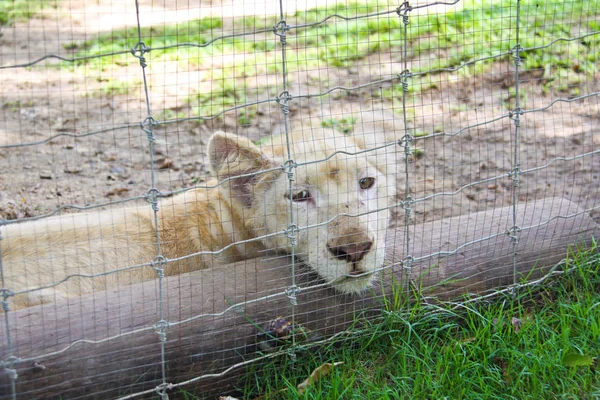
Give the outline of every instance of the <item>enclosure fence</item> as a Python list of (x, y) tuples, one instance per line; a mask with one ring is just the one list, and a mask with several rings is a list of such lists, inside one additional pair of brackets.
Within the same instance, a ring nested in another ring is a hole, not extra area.
[[(297, 169), (313, 163), (323, 163), (338, 154), (357, 155), (389, 148), (404, 155), (401, 167), (405, 185), (399, 189), (399, 201), (385, 209), (398, 211), (402, 214), (403, 252), (402, 261), (380, 267), (379, 272), (392, 269), (404, 271), (406, 290), (411, 292), (415, 266), (428, 261), (456, 255), (465, 249), (498, 238), (507, 237), (512, 248), (513, 270), (510, 285), (487, 294), (463, 300), (460, 304), (478, 300), (504, 292), (513, 292), (524, 286), (535, 285), (554, 275), (564, 273), (563, 262), (556, 265), (540, 278), (523, 283), (518, 276), (517, 264), (519, 260), (518, 243), (524, 233), (549, 224), (559, 219), (570, 220), (578, 216), (597, 212), (600, 208), (600, 198), (590, 201), (580, 210), (566, 215), (554, 215), (525, 226), (518, 226), (518, 208), (526, 206), (519, 202), (523, 177), (536, 174), (560, 163), (568, 170), (578, 161), (597, 159), (600, 153), (600, 143), (590, 150), (571, 155), (557, 155), (544, 163), (523, 168), (521, 147), (523, 122), (530, 116), (549, 110), (561, 103), (598, 102), (599, 90), (555, 98), (543, 105), (533, 108), (525, 108), (522, 103), (523, 59), (533, 52), (552, 48), (561, 44), (600, 41), (600, 30), (584, 30), (573, 36), (571, 32), (532, 47), (523, 46), (522, 19), (522, 0), (511, 0), (509, 8), (514, 36), (509, 47), (498, 53), (473, 56), (457, 63), (449, 60), (446, 65), (422, 71), (411, 71), (411, 42), (409, 32), (413, 27), (415, 13), (424, 12), (431, 8), (441, 9), (458, 4), (460, 0), (425, 3), (402, 2), (391, 7), (380, 5), (376, 11), (350, 16), (334, 13), (316, 21), (290, 25), (284, 0), (279, 0), (278, 19), (276, 25), (215, 37), (202, 43), (178, 43), (155, 47), (146, 45), (142, 28), (144, 16), (136, 0), (137, 43), (131, 49), (84, 56), (68, 57), (58, 54), (49, 54), (29, 62), (0, 66), (0, 71), (32, 68), (52, 60), (68, 63), (83, 63), (92, 59), (128, 55), (139, 60), (139, 75), (142, 80), (146, 117), (142, 120), (79, 133), (60, 132), (43, 139), (0, 144), (0, 152), (8, 152), (20, 148), (35, 150), (39, 147), (64, 137), (84, 140), (89, 137), (137, 128), (146, 135), (151, 183), (146, 192), (125, 198), (87, 205), (62, 205), (47, 213), (14, 220), (0, 220), (0, 271), (6, 354), (0, 362), (0, 372), (8, 377), (10, 384), (6, 398), (28, 398), (28, 394), (19, 392), (19, 367), (60, 355), (84, 345), (95, 345), (154, 331), (160, 348), (160, 382), (150, 388), (123, 395), (123, 400), (155, 394), (162, 399), (169, 399), (169, 391), (206, 379), (224, 376), (244, 366), (269, 358), (284, 356), (294, 357), (296, 351), (360, 333), (358, 329), (346, 331), (309, 343), (297, 343), (295, 333), (289, 347), (240, 361), (218, 371), (207, 371), (185, 380), (177, 381), (170, 379), (166, 363), (165, 346), (174, 327), (206, 321), (230, 313), (240, 313), (251, 304), (260, 304), (274, 298), (288, 298), (291, 305), (291, 324), (297, 324), (296, 308), (300, 293), (317, 288), (330, 286), (333, 282), (324, 282), (306, 287), (296, 280), (298, 265), (295, 248), (299, 232), (329, 224), (341, 216), (356, 218), (363, 214), (340, 214), (327, 221), (307, 226), (299, 226), (293, 202), (293, 185)], [(128, 204), (142, 200), (146, 202), (153, 212), (157, 253), (146, 262), (96, 274), (72, 274), (48, 285), (24, 290), (14, 290), (6, 280), (2, 256), (2, 232), (6, 226), (47, 218), (71, 210), (91, 210), (119, 204)], [(78, 278), (88, 279), (151, 266), (156, 273), (158, 296), (158, 311), (155, 323), (99, 339), (78, 338), (66, 346), (44, 354), (22, 357), (13, 345), (11, 299), (15, 296), (54, 288), (71, 279)], [(277, 43), (281, 72), (277, 88), (278, 95), (237, 104), (213, 114), (159, 119), (153, 108), (147, 74), (152, 65), (147, 55), (175, 48), (207, 48), (225, 40), (242, 38), (250, 40), (260, 34), (272, 34)], [(260, 104), (276, 104), (280, 109), (287, 146), (287, 158), (281, 166), (256, 173), (229, 177), (213, 185), (200, 184), (169, 191), (160, 190), (156, 182), (157, 168), (155, 145), (158, 128), (189, 121), (208, 121)], [(161, 250), (161, 236), (159, 230), (159, 199), (196, 189), (210, 190), (241, 177), (267, 173), (275, 170), (284, 171), (289, 182), (289, 225), (285, 230), (233, 243), (217, 251), (204, 251), (175, 258), (165, 257)], [(218, 255), (234, 246), (262, 240), (273, 236), (285, 236), (289, 239), (291, 284), (279, 291), (227, 306), (218, 312), (194, 315), (178, 320), (169, 319), (164, 312), (164, 292), (165, 269), (168, 264), (202, 255)], [(352, 86), (337, 85), (316, 93), (293, 93), (288, 78), (288, 68), (291, 51), (288, 40), (295, 32), (340, 21), (376, 20), (383, 17), (400, 19), (403, 40), (399, 49), (402, 69), (389, 76)], [(323, 159), (313, 162), (296, 162), (290, 148), (291, 132), (290, 107), (299, 100), (320, 99), (335, 93), (354, 93), (366, 89), (399, 84), (401, 88), (399, 114), (404, 125), (401, 139), (373, 146), (356, 154), (340, 150)], [(514, 103), (502, 113), (452, 131), (421, 134), (411, 125), (408, 98), (414, 80), (418, 78), (457, 73), (470, 67), (498, 61), (511, 63), (513, 73), (510, 86)], [(512, 122), (510, 171), (464, 183), (454, 190), (445, 190), (418, 197), (414, 185), (419, 173), (413, 162), (417, 145), (439, 138), (453, 138), (506, 119)], [(511, 194), (512, 223), (496, 233), (468, 241), (455, 248), (424, 255), (413, 255), (415, 207), (438, 199), (459, 196), (471, 188), (482, 188), (498, 182), (508, 182)], [(591, 187), (590, 192), (600, 194), (597, 188)]]

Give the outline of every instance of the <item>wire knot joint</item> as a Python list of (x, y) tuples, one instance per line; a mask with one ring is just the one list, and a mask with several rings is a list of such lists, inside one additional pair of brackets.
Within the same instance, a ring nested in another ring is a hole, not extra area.
[(294, 169), (297, 168), (297, 164), (292, 160), (287, 160), (282, 166), (282, 168), (285, 172), (287, 176), (289, 181), (294, 181)]
[(521, 232), (521, 228), (517, 226), (512, 226), (512, 227), (508, 229), (506, 233), (514, 244), (517, 244), (518, 242), (518, 233)]
[(289, 240), (291, 246), (296, 246), (297, 244), (297, 237), (296, 235), (299, 231), (298, 225), (292, 224), (285, 230), (285, 235)]
[(159, 340), (164, 343), (167, 339), (166, 336), (166, 332), (167, 330), (170, 326), (169, 322), (168, 322), (164, 320), (159, 320), (153, 327), (155, 331), (158, 335), (159, 336)]
[(13, 292), (6, 288), (2, 288), (1, 290), (0, 288), (0, 294), (2, 298), (1, 304), (2, 306), (2, 310), (5, 312), (11, 311), (10, 304), (7, 300), (10, 297), (14, 296), (14, 292)]
[(403, 2), (400, 6), (396, 8), (396, 13), (401, 17), (404, 24), (404, 25), (408, 25), (410, 24), (409, 15), (413, 8), (412, 7), (409, 3), (408, 1)]
[(153, 130), (154, 126), (158, 126), (158, 123), (154, 117), (153, 116), (149, 116), (143, 120), (140, 124), (140, 128), (147, 134), (148, 139), (151, 143), (155, 141)]
[(409, 86), (408, 79), (411, 78), (413, 74), (408, 69), (403, 71), (397, 76), (401, 79), (401, 85), (404, 92), (406, 92), (409, 90)]
[(280, 41), (282, 45), (286, 45), (287, 41), (286, 37), (287, 33), (291, 28), (286, 22), (285, 20), (280, 20), (277, 24), (273, 26), (273, 33), (280, 38)]
[(403, 269), (405, 269), (408, 273), (412, 272), (412, 268), (414, 263), (414, 257), (412, 256), (407, 256), (401, 263)]
[(150, 52), (151, 49), (142, 41), (140, 41), (130, 50), (132, 55), (137, 58), (139, 59), (140, 64), (143, 68), (147, 67), (146, 58), (145, 60), (144, 54)]
[(292, 98), (292, 97), (288, 91), (283, 91), (276, 99), (276, 101), (279, 105), (281, 109), (284, 114), (288, 115), (290, 110), (289, 107), (289, 102)]
[(167, 263), (168, 263), (167, 259), (163, 256), (162, 255), (158, 255), (151, 263), (152, 268), (156, 271), (159, 277), (162, 278), (164, 277), (164, 268)]
[(520, 116), (524, 114), (524, 110), (519, 107), (516, 107), (516, 108), (510, 111), (509, 114), (509, 118), (514, 121), (515, 128), (520, 126)]
[(519, 177), (522, 171), (519, 166), (517, 166), (513, 168), (508, 174), (509, 177), (512, 178), (514, 187), (518, 187), (519, 185)]
[(155, 392), (160, 396), (161, 400), (168, 400), (169, 398), (167, 392), (169, 390), (173, 388), (173, 385), (170, 383), (163, 383), (155, 387)]
[(409, 156), (413, 154), (412, 142), (414, 141), (414, 138), (412, 134), (408, 133), (398, 140), (397, 144), (402, 147), (404, 148), (405, 156)]
[(294, 305), (294, 306), (298, 304), (297, 299), (297, 295), (300, 291), (300, 289), (297, 285), (293, 285), (289, 287), (288, 287), (285, 292), (290, 302), (290, 304)]
[(412, 214), (412, 208), (415, 204), (416, 203), (412, 196), (408, 193), (406, 197), (401, 203), (402, 209), (403, 207), (405, 211), (405, 215), (407, 219), (410, 219)]
[(158, 212), (159, 208), (158, 202), (158, 198), (162, 196), (162, 195), (158, 189), (154, 188), (153, 188), (149, 190), (145, 196), (146, 201), (151, 204), (153, 211)]
[(511, 56), (513, 57), (514, 65), (517, 67), (521, 65), (522, 64), (522, 60), (521, 53), (524, 49), (520, 44), (516, 44), (510, 51)]
[(4, 361), (0, 362), (0, 370), (3, 370), (6, 375), (13, 381), (17, 379), (18, 375), (17, 370), (13, 367), (19, 362), (19, 358), (14, 356), (10, 356)]
[(401, 5), (397, 7), (395, 11), (396, 11), (397, 15), (402, 17), (405, 24), (407, 25), (411, 22), (408, 19), (408, 13), (410, 13), (413, 9), (409, 2), (405, 0)]

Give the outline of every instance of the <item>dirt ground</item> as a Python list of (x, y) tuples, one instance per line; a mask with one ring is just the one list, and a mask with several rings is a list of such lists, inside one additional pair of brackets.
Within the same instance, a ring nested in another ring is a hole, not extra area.
[[(145, 195), (151, 186), (150, 163), (147, 137), (138, 124), (147, 116), (140, 65), (115, 66), (103, 71), (51, 67), (58, 62), (50, 59), (30, 68), (0, 68), (0, 146), (44, 141), (56, 135), (64, 135), (34, 146), (0, 148), (0, 217), (11, 219), (42, 215), (67, 205), (88, 206)], [(515, 123), (507, 117), (492, 123), (483, 123), (506, 114), (514, 100), (514, 65), (500, 61), (484, 74), (462, 78), (449, 73), (430, 77), (436, 83), (408, 103), (407, 126), (412, 132), (438, 134), (436, 138), (418, 138), (414, 145), (421, 150), (409, 160), (410, 191), (414, 199), (447, 192), (458, 192), (417, 203), (413, 223), (438, 219), (512, 204), (512, 179), (507, 176), (513, 168)], [(519, 203), (550, 197), (563, 197), (580, 205), (600, 221), (600, 153), (600, 113), (600, 100), (598, 95), (569, 103), (560, 101), (543, 111), (521, 115), (518, 157), (522, 171), (548, 164), (547, 168), (522, 175), (516, 193)], [(26, 63), (49, 54), (71, 55), (63, 45), (116, 29), (135, 26), (135, 3), (103, 0), (92, 2), (58, 2), (59, 9), (46, 9), (41, 17), (0, 30), (0, 66)], [(218, 128), (257, 138), (284, 132), (283, 115), (278, 105), (273, 102), (258, 105), (256, 118), (242, 127), (233, 113), (207, 123), (183, 122), (157, 127), (155, 152), (156, 186), (162, 193), (203, 183), (210, 174), (206, 164), (206, 139)], [(337, 91), (328, 96), (290, 101), (290, 118), (293, 129), (308, 129), (330, 119), (354, 118), (353, 135), (381, 131), (383, 137), (403, 137), (405, 120), (398, 104), (373, 96), (372, 87), (351, 92)], [(338, 85), (353, 86), (392, 76), (404, 70), (399, 48), (385, 53), (373, 54), (348, 67), (290, 73), (290, 94), (319, 93)], [(153, 64), (150, 58), (148, 74), (152, 112), (188, 112), (181, 99), (200, 84), (201, 74), (195, 69), (164, 62)], [(140, 14), (144, 25), (193, 19), (211, 13), (231, 15), (248, 11), (227, 4), (202, 7), (199, 2), (155, 2), (141, 1)], [(528, 94), (523, 109), (544, 108), (559, 98), (569, 98), (569, 93), (542, 90), (543, 79), (539, 71), (522, 71), (520, 89)], [(128, 94), (106, 94), (101, 91), (105, 76), (129, 79), (138, 85)], [(582, 95), (600, 90), (600, 76), (582, 78), (577, 87)], [(259, 79), (272, 83), (274, 93), (282, 92), (281, 80), (267, 74)], [(465, 186), (497, 175), (500, 179)], [(399, 162), (399, 171), (404, 175), (404, 164)], [(408, 65), (420, 61), (413, 57)], [(258, 99), (268, 92), (256, 93)], [(400, 199), (406, 191), (400, 187)], [(380, 84), (382, 90), (391, 84)]]

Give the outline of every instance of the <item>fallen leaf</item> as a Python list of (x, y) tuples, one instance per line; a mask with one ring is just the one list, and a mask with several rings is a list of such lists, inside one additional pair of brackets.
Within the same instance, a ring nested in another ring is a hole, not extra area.
[(46, 370), (47, 368), (46, 366), (38, 361), (34, 361), (32, 365), (33, 368), (33, 372), (40, 372)]
[(174, 161), (169, 157), (167, 157), (162, 160), (158, 160), (157, 162), (159, 163), (159, 169), (170, 169), (174, 168)]
[(102, 161), (107, 162), (112, 162), (117, 160), (117, 157), (114, 155), (108, 155), (106, 156), (101, 158)]
[(522, 323), (521, 319), (514, 317), (512, 317), (511, 320), (511, 325), (513, 326), (515, 334), (516, 332), (517, 334), (520, 330), (522, 325)]
[(337, 362), (332, 364), (330, 363), (325, 363), (315, 369), (306, 380), (301, 383), (297, 386), (298, 393), (303, 394), (308, 387), (313, 384), (320, 379), (330, 373), (332, 369), (336, 366), (343, 364), (343, 362)]
[(78, 119), (59, 119), (54, 125), (54, 129), (59, 132), (75, 132)]
[(566, 353), (563, 357), (562, 361), (563, 365), (570, 367), (585, 366), (590, 366), (594, 365), (597, 361), (597, 357), (593, 357), (588, 355), (582, 354), (570, 353)]
[(475, 337), (468, 337), (466, 338), (465, 338), (455, 342), (455, 345), (463, 344), (467, 344), (472, 342), (475, 341)]
[(130, 189), (128, 188), (116, 188), (110, 191), (105, 194), (105, 197), (109, 197), (117, 195), (120, 195), (124, 193), (129, 192)]
[(494, 363), (499, 367), (502, 373), (503, 381), (504, 379), (505, 383), (509, 384), (513, 381), (508, 373), (508, 365), (507, 363), (504, 359), (497, 357), (494, 358)]

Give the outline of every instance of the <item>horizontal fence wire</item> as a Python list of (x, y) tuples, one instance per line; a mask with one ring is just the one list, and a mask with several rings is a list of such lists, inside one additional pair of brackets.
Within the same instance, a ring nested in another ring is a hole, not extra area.
[[(467, 188), (512, 177), (510, 172), (505, 174), (470, 183), (465, 185), (453, 192), (442, 192), (430, 195), (422, 198), (410, 199), (410, 202), (401, 201), (389, 206), (361, 213), (339, 213), (327, 220), (319, 223), (303, 226), (294, 226), (294, 230), (300, 231), (312, 229), (330, 224), (341, 217), (357, 218), (363, 216), (397, 208), (405, 208), (410, 203), (419, 203), (443, 196), (455, 196)], [(121, 272), (152, 266), (152, 261), (94, 274), (71, 274), (49, 285), (18, 291), (10, 292), (11, 296), (35, 292), (55, 287), (76, 277), (87, 278), (93, 278), (111, 275)], [(206, 250), (192, 253), (177, 258), (163, 258), (168, 263), (182, 261), (203, 255), (219, 255), (231, 248), (241, 244), (247, 244), (278, 236), (284, 236), (290, 233), (288, 229), (258, 236), (249, 239), (240, 240), (213, 251)], [(600, 150), (591, 152), (572, 157), (557, 157), (546, 164), (521, 171), (522, 176), (548, 167), (557, 161), (572, 161), (598, 154), (600, 154)], [(420, 261), (440, 256), (446, 256), (455, 254), (461, 249), (470, 245), (495, 238), (502, 235), (500, 234), (479, 239), (475, 242), (466, 243), (451, 252), (435, 253), (425, 257), (418, 258), (414, 261)], [(541, 224), (529, 227), (529, 229), (542, 226), (558, 218), (570, 218), (597, 210), (598, 205), (577, 213), (566, 216), (558, 216)]]
[[(290, 289), (296, 292), (311, 290), (331, 285), (335, 280), (302, 287), (294, 281), (296, 272), (292, 263), (292, 286), (281, 291), (230, 305), (222, 310), (211, 313), (194, 315), (180, 320), (167, 321), (163, 313), (163, 268), (170, 263), (204, 255), (218, 255), (232, 247), (278, 236), (293, 236), (298, 232), (330, 224), (340, 217), (354, 218), (391, 209), (403, 209), (405, 214), (405, 257), (403, 261), (376, 269), (373, 273), (384, 271), (399, 266), (408, 270), (407, 284), (411, 279), (410, 270), (415, 264), (455, 255), (465, 248), (500, 237), (541, 227), (559, 219), (568, 219), (600, 209), (600, 205), (592, 206), (575, 213), (555, 216), (533, 225), (518, 227), (516, 223), (517, 191), (519, 176), (530, 174), (546, 169), (559, 162), (571, 162), (600, 154), (600, 149), (571, 156), (557, 156), (543, 164), (523, 169), (519, 168), (519, 118), (524, 115), (546, 111), (559, 103), (572, 103), (599, 96), (600, 91), (567, 98), (557, 98), (542, 107), (521, 110), (518, 93), (520, 58), (528, 52), (547, 49), (561, 42), (569, 43), (600, 35), (600, 31), (587, 32), (573, 37), (561, 37), (535, 47), (520, 47), (518, 22), (520, 1), (516, 0), (516, 45), (509, 50), (426, 71), (412, 72), (408, 70), (408, 28), (412, 11), (440, 5), (454, 5), (460, 1), (435, 2), (413, 6), (406, 2), (387, 10), (352, 16), (332, 14), (312, 23), (287, 24), (281, 0), (278, 25), (234, 34), (218, 36), (202, 43), (178, 43), (166, 46), (146, 47), (141, 28), (141, 17), (136, 0), (138, 43), (132, 49), (72, 58), (49, 54), (27, 63), (0, 66), (0, 70), (34, 67), (50, 60), (72, 63), (129, 54), (139, 59), (143, 78), (147, 115), (145, 121), (122, 124), (78, 134), (62, 132), (39, 141), (3, 144), (0, 149), (26, 148), (44, 145), (62, 137), (79, 139), (127, 129), (140, 129), (148, 138), (152, 182), (148, 193), (123, 199), (84, 206), (74, 205), (60, 206), (49, 213), (17, 220), (0, 220), (0, 273), (7, 337), (8, 357), (0, 362), (6, 371), (14, 371), (18, 365), (62, 354), (82, 344), (98, 344), (148, 331), (156, 331), (161, 348), (161, 384), (154, 388), (130, 394), (121, 398), (128, 399), (155, 393), (167, 399), (167, 390), (185, 386), (200, 380), (225, 376), (231, 371), (259, 361), (288, 354), (287, 349), (267, 354), (234, 364), (218, 373), (206, 373), (182, 382), (169, 382), (165, 367), (165, 345), (169, 328), (207, 318), (242, 312), (247, 306), (275, 298), (290, 297)], [(159, 317), (155, 324), (99, 339), (78, 339), (61, 349), (36, 356), (20, 358), (12, 353), (8, 303), (12, 296), (53, 288), (73, 278), (89, 279), (140, 268), (155, 267), (155, 260), (96, 274), (71, 274), (50, 285), (14, 292), (7, 287), (2, 260), (2, 228), (9, 225), (44, 219), (69, 210), (83, 211), (136, 202), (141, 200), (149, 201), (154, 214), (157, 251), (156, 257), (161, 264), (157, 271), (159, 290)], [(290, 201), (291, 219), (288, 229), (232, 243), (216, 251), (202, 251), (175, 258), (163, 257), (160, 248), (160, 232), (158, 228), (158, 199), (199, 189), (215, 189), (233, 180), (276, 171), (289, 172), (303, 166), (323, 163), (339, 154), (354, 156), (394, 147), (405, 153), (405, 176), (404, 199), (389, 206), (363, 213), (341, 213), (325, 221), (305, 226), (296, 226), (291, 201), (292, 175), (290, 179)], [(271, 33), (279, 37), (283, 64), (283, 85), (279, 96), (246, 102), (210, 115), (158, 120), (153, 116), (145, 70), (148, 66), (144, 54), (170, 49), (207, 47), (219, 41)], [(254, 173), (235, 175), (212, 184), (191, 186), (186, 188), (162, 192), (156, 188), (154, 175), (153, 130), (160, 126), (190, 121), (212, 120), (230, 112), (261, 104), (278, 104), (283, 114), (288, 151), (287, 157), (279, 167), (264, 169)], [(286, 74), (286, 36), (288, 32), (323, 25), (336, 20), (350, 21), (394, 15), (402, 19), (404, 32), (403, 49), (403, 71), (395, 75), (352, 86), (337, 85), (317, 93), (295, 94), (289, 93)], [(403, 83), (402, 108), (405, 134), (401, 140), (386, 143), (357, 152), (337, 151), (324, 158), (308, 162), (295, 163), (289, 151), (289, 116), (285, 106), (295, 100), (319, 98), (338, 92), (354, 92), (388, 83)], [(467, 67), (489, 61), (504, 59), (515, 60), (515, 83), (517, 92), (515, 108), (504, 114), (466, 126), (452, 132), (440, 132), (419, 136), (413, 136), (407, 122), (407, 86), (412, 78), (445, 73), (454, 73)], [(513, 120), (515, 132), (512, 152), (514, 156), (511, 170), (495, 176), (467, 183), (452, 191), (446, 191), (412, 199), (410, 179), (415, 172), (411, 170), (408, 160), (414, 142), (440, 137), (456, 137), (464, 132), (507, 119)], [(453, 249), (416, 257), (411, 256), (411, 212), (414, 205), (432, 200), (438, 197), (457, 196), (467, 189), (504, 179), (515, 180), (513, 195), (513, 225), (503, 231), (465, 243)], [(565, 263), (558, 263), (539, 279), (524, 283), (515, 280), (509, 287), (456, 303), (446, 302), (451, 310), (467, 307), (468, 303), (484, 299), (525, 287), (538, 285), (552, 276), (568, 272), (560, 269)], [(347, 336), (352, 337), (361, 333), (357, 330), (340, 332), (329, 338), (301, 346), (314, 347)], [(19, 378), (11, 376), (13, 397), (16, 398), (15, 382)], [(516, 237), (513, 241), (513, 260), (517, 263)]]
[[(50, 285), (38, 287), (26, 290), (11, 292), (11, 295), (16, 295), (34, 292), (55, 287), (73, 278), (79, 277), (86, 278), (92, 278), (110, 275), (130, 270), (152, 266), (152, 262), (148, 262), (94, 274), (72, 274)], [(214, 251), (201, 251), (174, 258), (165, 258), (166, 263), (180, 261), (203, 255), (218, 255), (237, 245), (252, 243), (273, 237), (286, 235), (288, 230), (281, 231), (257, 236), (250, 239), (237, 241)], [(400, 201), (392, 205), (361, 213), (340, 213), (325, 221), (311, 225), (294, 227), (299, 231), (308, 230), (329, 224), (341, 217), (347, 217), (354, 218), (396, 208), (403, 208), (407, 205), (407, 201)], [(428, 201), (437, 197), (458, 195), (467, 188), (512, 177), (511, 172), (504, 174), (469, 183), (452, 192), (441, 192), (420, 198), (410, 199), (414, 204)], [(545, 164), (520, 171), (521, 176), (547, 168), (558, 161), (572, 161), (600, 154), (600, 149), (571, 157), (557, 157)], [(41, 219), (49, 215), (16, 220), (5, 221), (6, 225), (18, 223), (24, 221)], [(65, 206), (59, 210), (71, 208), (82, 209), (88, 209), (100, 207), (100, 205), (87, 207)], [(115, 203), (119, 204), (136, 199), (146, 199), (146, 196), (126, 199)], [(426, 259), (442, 255), (438, 252), (417, 260)], [(464, 247), (474, 243), (467, 243), (454, 251), (444, 255), (450, 255)], [(498, 236), (497, 235), (477, 240), (479, 242), (491, 239)], [(592, 207), (583, 211), (590, 212), (598, 209), (598, 207)], [(577, 213), (566, 217), (574, 217), (581, 214)], [(105, 203), (102, 205), (108, 205), (113, 203)], [(188, 191), (186, 189), (177, 192)], [(50, 215), (55, 215), (57, 211)], [(265, 170), (272, 171), (277, 169)], [(244, 174), (244, 176), (253, 174)]]
[[(535, 287), (556, 276), (571, 273), (577, 269), (577, 267), (573, 267), (566, 269), (559, 269), (566, 266), (565, 262), (561, 261), (550, 268), (549, 272), (537, 279), (522, 283), (518, 283), (507, 288), (495, 290), (489, 293), (476, 296), (457, 302), (445, 300), (440, 302), (439, 298), (423, 296), (421, 299), (430, 314), (440, 313), (451, 314), (455, 310), (459, 310), (470, 309), (469, 304), (479, 302), (493, 298), (497, 298), (504, 294), (509, 294), (519, 289)], [(170, 389), (180, 388), (202, 380), (224, 377), (229, 373), (235, 370), (263, 361), (274, 358), (282, 357), (288, 354), (288, 350), (279, 350), (272, 353), (267, 353), (248, 360), (236, 363), (217, 373), (212, 373), (199, 376), (180, 382), (167, 384), (167, 388)], [(358, 328), (353, 330), (345, 330), (337, 333), (325, 339), (308, 343), (302, 345), (303, 350), (309, 350), (313, 348), (318, 348), (326, 344), (344, 340), (348, 340), (357, 339), (363, 336), (372, 334), (372, 331)], [(148, 394), (155, 393), (155, 388), (143, 391), (117, 398), (123, 400), (136, 398)], [(591, 267), (596, 262), (600, 261), (600, 256), (583, 264), (582, 267)], [(393, 312), (400, 315), (410, 316), (408, 311), (405, 315), (403, 310), (398, 310)], [(377, 323), (376, 316), (373, 322)], [(458, 318), (458, 313), (453, 315)], [(435, 301), (435, 303), (428, 303), (431, 301)]]
[[(284, 297), (288, 295), (287, 289), (279, 292), (255, 298), (231, 305), (221, 311), (212, 313), (200, 314), (181, 320), (171, 321), (165, 321), (167, 327), (172, 327), (188, 323), (205, 318), (211, 318), (221, 316), (231, 312), (243, 312), (249, 305), (264, 302), (271, 299)], [(155, 325), (120, 333), (120, 334), (97, 340), (82, 339), (73, 342), (66, 347), (59, 350), (26, 358), (19, 358), (18, 361), (24, 363), (42, 359), (58, 355), (67, 351), (80, 344), (98, 344), (124, 337), (144, 332), (151, 331), (157, 329)], [(410, 261), (414, 264), (420, 263), (434, 259), (440, 259), (455, 255), (466, 248), (478, 244), (500, 237), (507, 236), (509, 232), (506, 230), (498, 233), (467, 242), (451, 250), (438, 252), (419, 257), (415, 257)], [(520, 231), (532, 230), (549, 224), (559, 219), (571, 219), (581, 215), (589, 214), (591, 211), (600, 210), (600, 204), (577, 212), (566, 215), (558, 215), (536, 224), (520, 227)], [(298, 292), (308, 291), (330, 286), (337, 281), (332, 279), (331, 281), (305, 286), (298, 286)], [(403, 266), (406, 261), (401, 261), (393, 264), (389, 264), (373, 270), (373, 273), (383, 272), (397, 266)], [(360, 278), (361, 275), (347, 277), (352, 279)], [(92, 277), (101, 276), (105, 274), (93, 275), (86, 277)], [(13, 294), (19, 294), (28, 292), (28, 290), (23, 292), (16, 292)], [(172, 263), (175, 260), (167, 260)], [(516, 284), (523, 286), (523, 283)]]
[[(76, 205), (63, 205), (48, 213), (32, 217), (27, 217), (17, 220), (3, 220), (0, 225), (8, 225), (43, 219), (59, 214), (66, 210), (74, 210), (85, 211), (148, 199), (150, 195), (146, 194), (112, 201), (84, 206)], [(179, 189), (156, 193), (157, 197), (164, 198), (198, 189), (214, 189), (237, 179), (256, 176), (280, 170), (285, 172), (286, 164), (280, 166), (261, 170), (251, 173), (234, 175), (224, 178), (213, 184), (201, 185), (194, 185)], [(326, 157), (307, 162), (293, 163), (294, 168), (314, 164), (324, 163), (338, 155), (342, 154), (354, 156), (373, 152), (387, 148), (402, 145), (401, 140), (372, 147), (356, 152), (336, 150)], [(507, 114), (461, 128), (454, 132), (443, 133), (436, 133), (414, 137), (410, 140), (417, 141), (439, 137), (452, 137), (457, 136), (466, 131), (506, 119), (510, 119), (512, 114)], [(422, 202), (438, 196), (449, 196), (458, 194), (468, 187), (474, 186), (505, 178), (509, 173), (469, 183), (452, 192), (437, 193), (423, 198), (413, 200), (417, 202)], [(549, 109), (554, 105), (561, 102), (570, 103), (589, 98), (600, 96), (600, 91), (571, 98), (562, 98), (556, 99), (546, 106), (534, 109), (527, 109), (521, 110), (521, 114), (545, 111)], [(571, 161), (598, 154), (600, 150), (596, 150), (570, 157), (556, 157), (547, 163), (540, 166), (521, 171), (521, 175), (545, 169), (559, 161)], [(381, 212), (381, 208), (371, 212)], [(397, 205), (392, 207), (401, 206), (402, 202)]]

